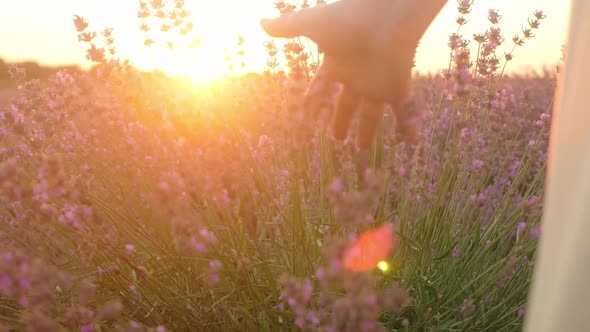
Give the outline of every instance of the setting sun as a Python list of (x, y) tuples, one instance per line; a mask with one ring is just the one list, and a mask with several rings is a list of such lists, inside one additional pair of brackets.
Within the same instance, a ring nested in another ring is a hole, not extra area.
[[(148, 38), (154, 44), (146, 45), (139, 45), (135, 48), (126, 50), (130, 60), (141, 67), (159, 69), (173, 76), (187, 76), (197, 83), (205, 83), (227, 75), (240, 74), (248, 70), (255, 70), (256, 64), (265, 55), (261, 51), (264, 38), (259, 28), (253, 28), (252, 22), (247, 22), (248, 19), (265, 12), (264, 8), (269, 6), (254, 5), (244, 3), (232, 4), (231, 11), (225, 2), (197, 2), (184, 5), (191, 12), (186, 21), (195, 26), (184, 35), (174, 31), (161, 32), (163, 27), (169, 28), (165, 23), (161, 23), (158, 18), (141, 22), (140, 26), (146, 27), (143, 32), (144, 43)], [(248, 64), (255, 64), (254, 68), (249, 68)]]
[(196, 48), (178, 47), (172, 50), (166, 49), (157, 49), (154, 47), (144, 47), (147, 49), (130, 55), (131, 60), (136, 63), (141, 63), (147, 68), (152, 68), (159, 69), (172, 76), (181, 76), (189, 78), (198, 84), (208, 83), (231, 73), (228, 68), (229, 64), (222, 55), (214, 46), (207, 45)]
[[(110, 23), (119, 25), (121, 30), (126, 30), (126, 36), (135, 36), (136, 40), (117, 44), (120, 53), (138, 67), (148, 69), (159, 69), (172, 76), (183, 76), (191, 78), (195, 83), (206, 83), (225, 76), (260, 70), (266, 61), (263, 43), (271, 38), (263, 33), (258, 24), (259, 17), (276, 15), (271, 3), (258, 2), (254, 3), (221, 1), (215, 2), (200, 2), (187, 3), (183, 6), (191, 13), (187, 20), (195, 25), (185, 36), (171, 30), (162, 33), (162, 27), (166, 24), (153, 17), (146, 19), (137, 18), (125, 21), (106, 20), (95, 12), (88, 11), (88, 20), (106, 26)], [(145, 45), (146, 39), (150, 39), (150, 45)]]

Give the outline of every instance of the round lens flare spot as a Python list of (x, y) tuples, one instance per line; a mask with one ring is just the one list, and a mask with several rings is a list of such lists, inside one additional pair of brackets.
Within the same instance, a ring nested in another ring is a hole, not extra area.
[(385, 260), (392, 251), (395, 245), (393, 228), (393, 224), (386, 224), (377, 228), (368, 231), (360, 235), (354, 244), (344, 252), (343, 261), (344, 268), (351, 271), (369, 271), (375, 269), (382, 261), (386, 264)]
[(382, 271), (382, 272), (386, 272), (390, 269), (390, 265), (385, 261), (380, 261), (377, 265), (378, 269)]

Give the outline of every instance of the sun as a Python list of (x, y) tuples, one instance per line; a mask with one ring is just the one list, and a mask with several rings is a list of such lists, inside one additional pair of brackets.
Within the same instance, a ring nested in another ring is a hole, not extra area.
[(195, 23), (190, 37), (183, 35), (159, 31), (160, 24), (158, 20), (154, 21), (145, 21), (152, 24), (143, 24), (150, 27), (143, 32), (152, 39), (149, 45), (135, 43), (134, 47), (129, 46), (129, 59), (140, 68), (147, 70), (160, 70), (170, 76), (180, 76), (191, 79), (195, 84), (204, 85), (217, 81), (226, 77), (265, 70), (267, 58), (264, 47), (264, 42), (270, 39), (262, 30), (259, 24), (260, 17), (272, 15), (274, 6), (271, 0), (251, 3), (247, 2), (226, 1), (208, 2), (191, 2), (186, 4), (191, 14), (190, 20)]
[(199, 85), (209, 84), (231, 74), (229, 67), (230, 63), (223, 58), (218, 48), (213, 46), (206, 45), (202, 45), (196, 49), (185, 48), (169, 52), (167, 59), (162, 58), (162, 60), (157, 66), (167, 74), (171, 76), (179, 76), (188, 78), (196, 84)]
[(201, 85), (208, 84), (233, 73), (229, 70), (232, 63), (231, 59), (222, 52), (228, 48), (223, 45), (226, 39), (218, 39), (213, 36), (206, 36), (205, 41), (199, 36), (198, 43), (191, 42), (185, 38), (171, 34), (162, 34), (153, 39), (153, 43), (149, 45), (138, 44), (134, 49), (130, 50), (129, 55), (131, 61), (139, 68), (146, 70), (159, 70), (172, 77), (179, 77), (188, 78), (196, 84)]

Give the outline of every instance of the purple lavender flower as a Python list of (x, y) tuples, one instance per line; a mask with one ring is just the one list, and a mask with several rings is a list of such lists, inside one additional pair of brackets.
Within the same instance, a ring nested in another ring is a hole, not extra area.
[(341, 180), (339, 179), (337, 179), (333, 181), (330, 186), (330, 190), (333, 194), (337, 194), (343, 192), (344, 188), (344, 186)]
[(484, 164), (484, 162), (478, 159), (474, 159), (472, 163), (472, 168), (473, 166), (474, 170), (481, 170), (483, 168)]
[(80, 327), (80, 332), (94, 332), (95, 330), (94, 324), (92, 323), (88, 324), (87, 324)]
[(126, 253), (130, 256), (134, 255), (136, 250), (134, 246), (131, 244), (126, 244), (125, 247)]
[(518, 235), (522, 234), (522, 233), (526, 228), (526, 223), (522, 222), (519, 222), (517, 225), (516, 230)]
[(540, 236), (541, 232), (541, 228), (540, 227), (536, 227), (538, 228), (535, 228), (531, 231), (530, 236), (529, 236), (531, 240), (535, 240)]
[(462, 305), (461, 306), (461, 311), (463, 312), (464, 316), (467, 316), (471, 314), (475, 311), (476, 307), (472, 299), (465, 299)]
[(461, 256), (461, 252), (462, 253), (460, 249), (456, 246), (457, 247), (454, 247), (452, 254), (453, 258), (457, 259), (457, 258)]

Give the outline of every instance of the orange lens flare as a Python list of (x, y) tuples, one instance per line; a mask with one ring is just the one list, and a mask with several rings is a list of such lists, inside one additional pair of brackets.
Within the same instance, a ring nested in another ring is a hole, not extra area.
[(375, 229), (370, 230), (362, 234), (352, 246), (345, 251), (343, 258), (343, 264), (345, 269), (352, 271), (368, 271), (376, 268), (381, 261), (384, 261), (394, 248), (394, 233), (392, 224), (386, 224)]

